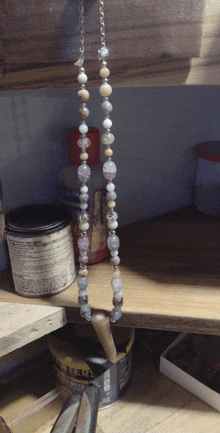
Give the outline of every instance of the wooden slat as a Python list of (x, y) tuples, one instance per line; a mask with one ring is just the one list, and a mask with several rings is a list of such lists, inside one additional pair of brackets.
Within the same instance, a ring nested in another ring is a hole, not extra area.
[(6, 355), (6, 354), (47, 334), (63, 326), (66, 322), (65, 309), (54, 307), (12, 303), (0, 303), (0, 317), (2, 326), (0, 330), (0, 356)]
[[(204, 18), (202, 14), (202, 6), (206, 0), (191, 2), (184, 8), (185, 0), (166, 2), (166, 8), (159, 7), (161, 0), (157, 0), (155, 8), (155, 2), (131, 0), (127, 2), (116, 2), (120, 13), (112, 15), (114, 8), (111, 3), (107, 3), (106, 17), (111, 17), (107, 22), (106, 32), (111, 52), (109, 63), (111, 71), (111, 85), (118, 87), (133, 87), (159, 85), (205, 84), (220, 84), (220, 45), (219, 41), (220, 11), (220, 4), (218, 0), (207, 0)], [(77, 13), (76, 2), (72, 3), (71, 10), (70, 3), (66, 0), (59, 2), (52, 0), (41, 3), (34, 0), (27, 0), (23, 2), (13, 0), (6, 2), (3, 27), (4, 32), (3, 43), (6, 59), (6, 65), (5, 74), (0, 76), (0, 90), (45, 89), (62, 89), (77, 88), (76, 76), (77, 72), (73, 65), (76, 58), (77, 37), (78, 31), (76, 23), (78, 19)], [(86, 5), (88, 9), (86, 14), (87, 42), (87, 72), (89, 76), (89, 87), (97, 86), (99, 82), (98, 65), (96, 58), (97, 48), (96, 44), (98, 23), (97, 6), (95, 1)], [(120, 20), (120, 16), (124, 16), (126, 10), (132, 10), (128, 20)], [(119, 39), (124, 48), (118, 49)], [(186, 37), (180, 36), (180, 27)], [(122, 26), (126, 21), (126, 29)], [(15, 7), (10, 7), (11, 1)], [(204, 23), (201, 28), (201, 19)], [(199, 54), (200, 40), (201, 49)]]
[[(191, 216), (184, 219), (177, 217), (173, 220), (155, 219), (130, 225), (120, 229), (121, 246), (120, 250), (124, 297), (123, 316), (120, 320), (120, 325), (203, 333), (220, 335), (220, 276), (219, 272), (220, 254), (220, 221), (213, 219), (204, 220)], [(0, 301), (48, 305), (65, 306), (68, 320), (78, 322), (83, 321), (80, 317), (77, 301), (78, 291), (76, 281), (64, 292), (47, 299), (27, 299), (17, 296), (13, 291), (13, 285), (2, 280), (0, 295)], [(107, 260), (89, 267), (89, 285), (88, 289), (90, 304), (92, 308), (110, 311), (112, 299), (111, 278), (111, 267)]]

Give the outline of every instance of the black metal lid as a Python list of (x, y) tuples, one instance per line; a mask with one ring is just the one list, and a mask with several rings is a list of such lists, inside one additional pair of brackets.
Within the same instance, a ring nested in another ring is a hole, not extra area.
[(40, 205), (36, 204), (37, 205), (33, 205), (21, 207), (9, 212), (5, 218), (5, 225), (6, 233), (9, 234), (22, 237), (46, 235), (60, 230), (64, 228), (70, 224), (71, 218), (70, 212), (68, 210), (65, 206), (61, 206), (44, 204)]

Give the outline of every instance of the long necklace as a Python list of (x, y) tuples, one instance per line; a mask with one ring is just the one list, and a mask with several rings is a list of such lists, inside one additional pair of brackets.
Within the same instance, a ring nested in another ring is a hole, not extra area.
[[(104, 4), (103, 0), (99, 0), (100, 6), (100, 17), (101, 47), (98, 52), (99, 59), (101, 64), (100, 74), (102, 81), (99, 91), (103, 99), (101, 108), (105, 116), (103, 123), (105, 131), (101, 138), (102, 142), (105, 146), (104, 154), (107, 159), (103, 166), (103, 175), (108, 181), (106, 186), (107, 192), (106, 197), (107, 199), (108, 211), (106, 216), (108, 221), (109, 235), (107, 239), (107, 243), (111, 257), (110, 262), (113, 268), (113, 276), (111, 281), (111, 285), (113, 290), (113, 308), (111, 314), (111, 322), (121, 319), (122, 314), (121, 308), (123, 304), (122, 285), (119, 267), (120, 260), (118, 253), (120, 242), (115, 230), (118, 226), (117, 220), (118, 216), (114, 209), (116, 205), (115, 200), (116, 199), (115, 186), (112, 181), (115, 177), (117, 171), (115, 163), (111, 159), (113, 152), (110, 146), (115, 140), (114, 136), (111, 132), (112, 122), (109, 116), (113, 108), (109, 98), (112, 92), (112, 88), (108, 82), (108, 78), (110, 74), (107, 64), (106, 58), (109, 54), (109, 49), (106, 47), (105, 36)], [(79, 58), (75, 64), (79, 67), (78, 81), (80, 84), (80, 89), (78, 92), (78, 97), (81, 103), (78, 113), (81, 120), (79, 131), (81, 135), (77, 143), (81, 150), (80, 158), (82, 162), (78, 169), (78, 177), (82, 184), (80, 188), (80, 208), (79, 227), (81, 234), (78, 240), (80, 268), (78, 274), (78, 301), (80, 305), (80, 315), (90, 322), (91, 319), (91, 310), (88, 304), (88, 296), (87, 292), (88, 280), (88, 268), (87, 270), (89, 241), (88, 235), (89, 223), (89, 216), (86, 210), (88, 206), (89, 195), (86, 183), (90, 177), (90, 169), (87, 163), (88, 156), (87, 149), (91, 143), (87, 136), (88, 128), (86, 124), (86, 119), (90, 113), (85, 104), (89, 98), (89, 93), (85, 88), (87, 77), (84, 66), (84, 11), (83, 0), (80, 0), (80, 14), (79, 18), (80, 28), (80, 53)]]

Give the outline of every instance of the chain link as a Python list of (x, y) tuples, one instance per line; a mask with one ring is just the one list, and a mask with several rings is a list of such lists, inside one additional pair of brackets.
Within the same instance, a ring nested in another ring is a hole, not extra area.
[(105, 46), (105, 29), (104, 12), (104, 2), (103, 0), (99, 0), (100, 4), (100, 26), (101, 38), (101, 42), (102, 46)]

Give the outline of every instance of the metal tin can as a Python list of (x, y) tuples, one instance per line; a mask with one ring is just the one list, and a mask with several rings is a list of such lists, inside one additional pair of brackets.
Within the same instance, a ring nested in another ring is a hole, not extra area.
[(63, 206), (49, 205), (30, 205), (13, 210), (6, 215), (5, 222), (6, 237), (8, 244), (15, 290), (18, 295), (29, 297), (39, 297), (53, 295), (67, 288), (74, 280), (76, 273), (70, 223), (71, 217), (67, 209)]
[(131, 376), (132, 346), (134, 339), (134, 328), (125, 328), (113, 327), (113, 335), (118, 354), (118, 361), (114, 364), (107, 360), (93, 328), (90, 324), (82, 325), (69, 324), (48, 336), (48, 340), (49, 348), (54, 360), (54, 367), (56, 371), (59, 382), (76, 393), (82, 394), (86, 386), (91, 382), (95, 383), (99, 386), (100, 392), (100, 397), (99, 408), (103, 408), (108, 407), (115, 403), (123, 397), (129, 386), (131, 381)]

